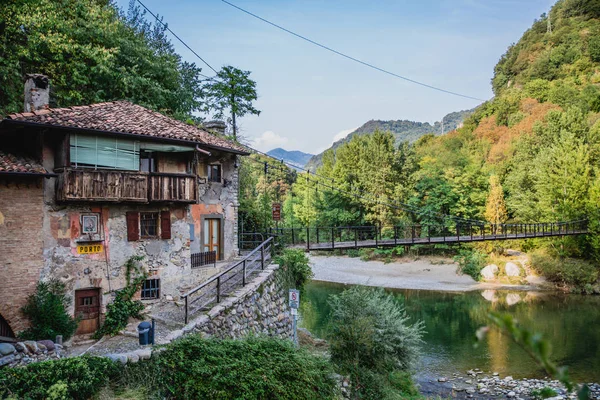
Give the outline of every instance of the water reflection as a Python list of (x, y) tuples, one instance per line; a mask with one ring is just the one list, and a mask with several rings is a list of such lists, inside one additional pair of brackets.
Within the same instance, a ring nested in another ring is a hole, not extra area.
[[(404, 302), (407, 312), (413, 318), (423, 320), (426, 330), (423, 349), (422, 368), (440, 375), (476, 368), (516, 377), (544, 377), (543, 373), (527, 355), (507, 338), (493, 331), (484, 343), (475, 347), (474, 334), (477, 328), (486, 324), (487, 313), (491, 310), (510, 313), (528, 328), (541, 333), (553, 343), (553, 360), (562, 365), (568, 365), (573, 380), (600, 382), (600, 297), (567, 295), (555, 293), (497, 291), (491, 290), (462, 293), (456, 293), (414, 290), (390, 290), (400, 301)], [(312, 282), (307, 286), (301, 307), (302, 325), (320, 337), (326, 337), (329, 308), (327, 301), (328, 295), (339, 293), (345, 289), (344, 285), (316, 282)]]

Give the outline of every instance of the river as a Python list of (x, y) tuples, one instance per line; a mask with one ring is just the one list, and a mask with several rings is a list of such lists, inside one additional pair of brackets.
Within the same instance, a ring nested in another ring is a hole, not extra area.
[[(545, 336), (552, 344), (552, 358), (557, 364), (569, 367), (571, 378), (580, 382), (600, 382), (600, 297), (547, 292), (494, 290), (460, 292), (462, 293), (420, 290), (388, 289), (403, 304), (412, 321), (423, 320), (426, 331), (423, 337), (422, 356), (417, 372), (421, 379), (434, 379), (458, 372), (465, 373), (468, 369), (479, 368), (485, 372), (497, 372), (502, 376), (510, 375), (516, 378), (542, 378), (546, 375), (531, 359), (528, 355), (508, 338), (492, 330), (484, 341), (476, 346), (475, 333), (478, 328), (486, 324), (487, 313), (491, 310), (510, 313), (524, 326)], [(300, 324), (317, 336), (326, 339), (329, 313), (328, 296), (342, 292), (347, 286), (341, 284), (313, 281), (306, 286), (300, 308), (301, 320)]]

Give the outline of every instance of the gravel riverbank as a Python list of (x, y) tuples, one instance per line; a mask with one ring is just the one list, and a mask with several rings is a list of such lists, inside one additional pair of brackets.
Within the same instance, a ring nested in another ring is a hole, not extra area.
[(386, 264), (380, 261), (363, 261), (358, 258), (335, 256), (321, 256), (309, 255), (310, 262), (314, 276), (313, 280), (338, 283), (401, 289), (415, 289), (459, 292), (475, 290), (496, 289), (525, 290), (535, 290), (540, 288), (536, 285), (512, 285), (497, 283), (481, 283), (474, 280), (469, 276), (456, 274), (457, 265), (446, 259), (429, 259), (425, 258), (416, 260), (408, 259), (393, 262)]
[[(541, 391), (550, 389), (555, 393), (548, 398), (556, 400), (577, 399), (576, 393), (568, 393), (565, 387), (558, 381), (547, 379), (514, 379), (510, 376), (501, 377), (497, 373), (485, 374), (477, 368), (462, 373), (456, 373), (451, 376), (434, 378), (421, 376), (416, 378), (425, 396), (433, 396), (450, 397), (460, 399), (488, 399), (492, 398), (527, 399), (539, 398)], [(590, 390), (590, 399), (600, 399), (600, 385), (595, 383), (587, 383)]]

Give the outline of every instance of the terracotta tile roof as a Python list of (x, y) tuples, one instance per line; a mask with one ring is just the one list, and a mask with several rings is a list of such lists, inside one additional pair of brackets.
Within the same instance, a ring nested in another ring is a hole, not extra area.
[(0, 149), (0, 174), (5, 173), (22, 173), (43, 174), (47, 174), (47, 172), (40, 163), (28, 157), (11, 154)]
[(248, 153), (245, 148), (233, 142), (210, 133), (206, 131), (171, 118), (141, 106), (125, 101), (115, 101), (89, 105), (64, 108), (45, 109), (28, 113), (18, 113), (9, 115), (7, 119), (32, 123), (63, 127), (87, 129), (116, 133), (124, 133), (166, 139), (173, 139), (191, 141), (206, 145), (236, 152)]

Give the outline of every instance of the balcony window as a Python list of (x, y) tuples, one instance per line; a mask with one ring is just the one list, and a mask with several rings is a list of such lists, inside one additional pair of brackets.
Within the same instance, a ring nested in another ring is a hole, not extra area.
[(154, 238), (158, 237), (158, 212), (141, 212), (140, 215), (140, 236), (143, 238)]
[(150, 173), (156, 172), (156, 160), (155, 156), (152, 152), (142, 151), (140, 153), (140, 171), (145, 172), (152, 172)]
[(210, 164), (208, 167), (208, 181), (211, 182), (216, 182), (220, 183), (222, 178), (221, 164)]
[(139, 142), (132, 140), (110, 137), (103, 137), (88, 135), (70, 134), (70, 157), (71, 165), (75, 167), (127, 170), (139, 171), (140, 163), (140, 157)]

